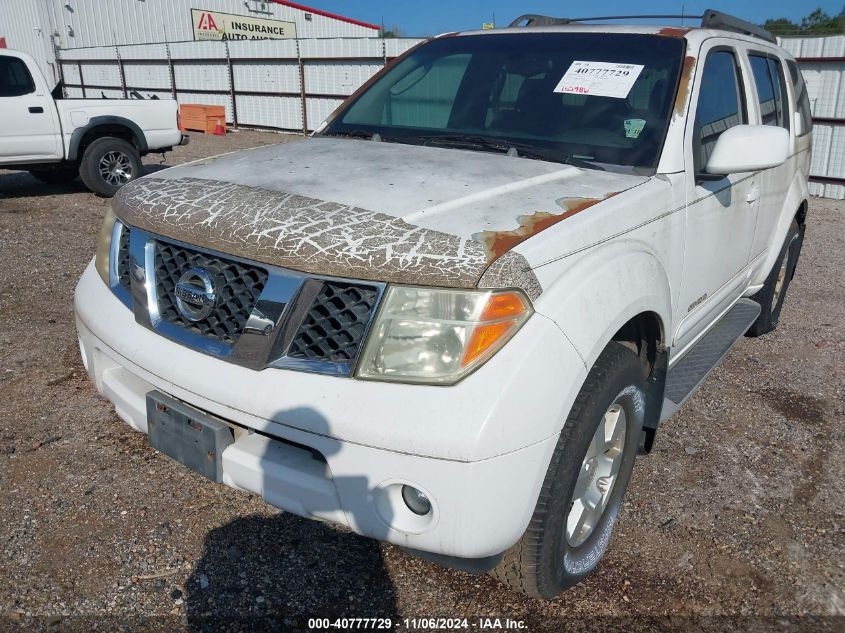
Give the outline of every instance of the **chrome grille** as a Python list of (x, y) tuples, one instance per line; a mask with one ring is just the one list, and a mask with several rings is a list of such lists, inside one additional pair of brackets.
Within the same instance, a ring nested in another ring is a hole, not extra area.
[(292, 342), (287, 355), (294, 358), (341, 363), (349, 363), (355, 360), (367, 330), (378, 296), (378, 288), (371, 286), (327, 281), (313, 302)]
[[(249, 261), (185, 244), (118, 223), (113, 234), (111, 290), (133, 313), (139, 324), (186, 347), (256, 370), (272, 367), (340, 376), (350, 376), (385, 288), (384, 283), (321, 277)], [(190, 269), (199, 269), (210, 278), (216, 294), (210, 313), (200, 320), (192, 321), (190, 311), (177, 305), (176, 288), (178, 283), (196, 284), (197, 270), (183, 278)]]
[[(157, 241), (155, 248), (155, 276), (159, 315), (163, 319), (206, 337), (231, 345), (237, 342), (264, 287), (268, 276), (267, 271), (259, 267), (247, 265), (240, 262), (210, 255), (167, 242)], [(206, 318), (193, 322), (182, 317), (176, 305), (175, 287), (184, 273), (195, 267), (204, 269), (215, 279), (218, 295), (214, 309)]]
[(130, 229), (124, 225), (120, 229), (117, 264), (117, 268), (118, 284), (129, 291), (131, 285), (130, 274)]

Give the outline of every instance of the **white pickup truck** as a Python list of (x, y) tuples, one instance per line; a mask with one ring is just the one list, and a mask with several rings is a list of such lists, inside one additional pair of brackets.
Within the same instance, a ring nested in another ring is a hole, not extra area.
[(738, 339), (774, 330), (798, 259), (807, 219), (811, 120), (806, 90), (795, 61), (761, 28), (709, 11), (700, 28), (571, 24), (564, 20), (529, 15), (524, 26), (440, 36), (404, 54), (344, 103), (311, 139), (225, 155), (157, 173), (121, 189), (104, 224), (97, 253), (76, 288), (76, 313), (82, 359), (97, 387), (131, 426), (148, 434), (152, 446), (215, 481), (253, 492), (284, 510), (348, 526), (360, 534), (400, 545), (449, 565), (492, 572), (513, 589), (549, 599), (588, 575), (606, 550), (637, 456), (649, 452), (659, 425), (677, 411)]
[(112, 196), (121, 186), (141, 175), (141, 156), (152, 152), (163, 153), (188, 142), (188, 137), (180, 132), (178, 122), (178, 104), (172, 100), (63, 99), (60, 90), (51, 90), (33, 58), (25, 53), (4, 49), (0, 53), (0, 169), (28, 170), (39, 180), (52, 184), (68, 183), (79, 176), (88, 189), (103, 196)]

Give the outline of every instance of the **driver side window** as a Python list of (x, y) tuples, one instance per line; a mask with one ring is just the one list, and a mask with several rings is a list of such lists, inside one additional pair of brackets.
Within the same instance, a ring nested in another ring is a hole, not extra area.
[(729, 128), (748, 122), (739, 70), (735, 54), (731, 50), (717, 49), (708, 54), (705, 63), (699, 93), (694, 127), (693, 148), (695, 174), (702, 173), (720, 135)]

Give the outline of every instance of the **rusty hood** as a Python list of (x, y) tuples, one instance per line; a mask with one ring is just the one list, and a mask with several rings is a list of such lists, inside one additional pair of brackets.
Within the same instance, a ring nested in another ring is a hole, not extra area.
[(313, 138), (302, 141), (241, 151), (166, 170), (138, 180), (122, 188), (114, 200), (115, 213), (127, 224), (187, 243), (308, 273), (392, 282), (457, 287), (504, 285), (523, 287), (532, 297), (541, 292), (526, 260), (512, 249), (541, 231), (620, 192), (644, 182), (647, 178), (578, 168), (560, 164), (479, 152), (344, 139)]

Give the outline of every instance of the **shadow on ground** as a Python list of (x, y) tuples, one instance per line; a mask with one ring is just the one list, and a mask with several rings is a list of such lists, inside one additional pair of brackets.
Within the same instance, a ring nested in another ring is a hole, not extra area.
[[(243, 630), (307, 630), (309, 618), (366, 617), (384, 617), (396, 619), (395, 590), (385, 569), (378, 542), (283, 512), (272, 517), (252, 516), (237, 519), (209, 532), (202, 555), (186, 584), (186, 613), (189, 631)], [(339, 559), (335, 552), (344, 552)]]
[[(77, 193), (87, 191), (79, 178), (68, 184), (57, 185), (49, 184), (40, 181), (26, 171), (0, 171), (0, 199), (6, 199), (27, 198)], [(146, 176), (168, 168), (173, 165), (159, 164), (145, 164), (142, 168), (142, 175)]]

